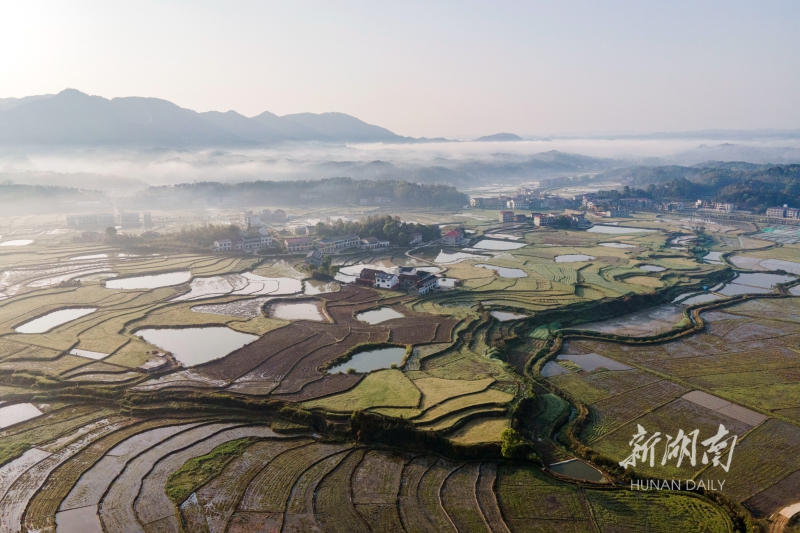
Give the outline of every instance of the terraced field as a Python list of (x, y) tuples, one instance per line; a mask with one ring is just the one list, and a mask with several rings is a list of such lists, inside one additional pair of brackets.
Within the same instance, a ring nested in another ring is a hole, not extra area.
[[(610, 457), (624, 449), (636, 425), (686, 427), (697, 422), (704, 434), (720, 423), (743, 437), (737, 448), (737, 477), (726, 493), (761, 517), (787, 502), (795, 474), (795, 419), (793, 349), (800, 308), (772, 308), (767, 301), (751, 301), (710, 316), (708, 332), (685, 339), (689, 346), (616, 344), (594, 339), (572, 339), (563, 346), (573, 358), (552, 362), (564, 371), (537, 383), (528, 374), (565, 322), (602, 310), (615, 301), (693, 289), (722, 268), (696, 263), (687, 253), (667, 250), (665, 232), (620, 237), (630, 248), (601, 247), (609, 236), (568, 231), (515, 229), (521, 247), (507, 251), (477, 251), (478, 258), (439, 265), (447, 277), (462, 281), (455, 288), (418, 297), (333, 282), (309, 283), (299, 261), (182, 253), (154, 255), (122, 254), (111, 246), (40, 245), (24, 252), (0, 250), (0, 531), (60, 532), (441, 531), (642, 531), (670, 523), (677, 532), (702, 522), (705, 531), (733, 531), (732, 517), (711, 500), (697, 495), (632, 493), (627, 487), (583, 482), (531, 464), (570, 459), (574, 452), (549, 439), (571, 416), (567, 398), (588, 405), (590, 416), (578, 435), (596, 451)], [(143, 332), (165, 330), (187, 336), (209, 326), (252, 335), (247, 343), (195, 363), (180, 358), (182, 349), (160, 346)], [(364, 351), (397, 346), (406, 358), (361, 372), (329, 373)], [(440, 253), (391, 251), (336, 257), (344, 265), (372, 262), (419, 265)], [(273, 319), (262, 307), (301, 298), (316, 305), (324, 321)], [(92, 312), (33, 334), (17, 329), (59, 310), (91, 308)], [(400, 316), (372, 325), (358, 319), (360, 312), (388, 308)], [(595, 353), (626, 368), (582, 370)], [(778, 461), (757, 454), (773, 433), (782, 437), (772, 445)], [(592, 256), (581, 263), (556, 263), (559, 255)], [(656, 273), (637, 269), (645, 263), (666, 268)]]

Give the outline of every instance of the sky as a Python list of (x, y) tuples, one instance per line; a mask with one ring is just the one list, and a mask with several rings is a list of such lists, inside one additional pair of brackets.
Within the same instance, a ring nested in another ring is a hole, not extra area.
[(52, 93), (71, 88), (106, 97), (143, 96), (163, 98), (195, 111), (234, 110), (250, 117), (267, 110), (280, 115), (302, 112), (342, 111), (403, 135), (460, 138), (503, 132), (530, 135), (593, 133), (637, 133), (710, 129), (800, 128), (800, 1), (783, 1), (527, 1), (304, 1), (101, 1), (4, 1), (0, 23), (0, 98)]

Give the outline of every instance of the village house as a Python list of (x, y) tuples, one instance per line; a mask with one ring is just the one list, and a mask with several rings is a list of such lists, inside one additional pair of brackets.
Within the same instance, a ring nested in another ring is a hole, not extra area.
[(66, 215), (66, 220), (67, 226), (74, 227), (110, 227), (115, 225), (114, 216), (111, 214), (106, 213), (102, 214), (69, 215)]
[(267, 247), (271, 245), (273, 240), (271, 236), (267, 235), (259, 235), (251, 237), (247, 236), (242, 238), (242, 249), (247, 250), (253, 250), (262, 248)]
[(323, 257), (322, 253), (319, 249), (315, 249), (307, 253), (304, 262), (305, 264), (314, 266), (316, 268), (320, 267), (322, 263)]
[(354, 247), (359, 245), (360, 239), (358, 235), (350, 234), (350, 235), (331, 237), (333, 238), (328, 238), (318, 241), (317, 246), (323, 253), (332, 253), (341, 250)]
[(514, 217), (514, 222), (518, 223), (522, 223), (527, 222), (528, 219), (526, 215), (522, 214), (516, 214)]
[(423, 235), (420, 233), (416, 232), (411, 234), (410, 238), (409, 245), (414, 245), (421, 244), (423, 240)]
[(437, 288), (439, 278), (434, 274), (426, 272), (421, 272), (419, 275), (419, 280), (413, 286), (408, 289), (408, 294), (417, 296), (423, 295)]
[(411, 267), (400, 267), (398, 277), (399, 289), (409, 291), (409, 294), (420, 295), (424, 294), (434, 289), (438, 286), (438, 277), (431, 273)]
[(256, 226), (261, 224), (261, 215), (250, 210), (240, 213), (239, 218), (239, 222), (243, 225), (248, 227), (251, 226)]
[(442, 243), (446, 246), (456, 246), (461, 245), (464, 241), (464, 239), (462, 231), (458, 229), (453, 229), (442, 235)]
[(285, 211), (281, 209), (276, 209), (272, 214), (272, 220), (279, 222), (285, 221), (287, 216)]
[(392, 290), (396, 289), (399, 285), (399, 280), (397, 275), (395, 274), (383, 272), (379, 272), (375, 274), (375, 287), (378, 288)]
[(377, 274), (382, 272), (374, 269), (365, 268), (361, 270), (361, 271), (355, 281), (356, 284), (364, 286), (373, 287), (375, 286), (375, 279)]
[(214, 246), (213, 250), (216, 252), (223, 252), (232, 250), (233, 244), (230, 239), (223, 239), (214, 241)]
[(499, 219), (499, 222), (504, 223), (513, 223), (514, 221), (514, 212), (512, 211), (502, 210), (504, 211), (500, 211), (498, 219)]
[(310, 251), (313, 247), (313, 243), (311, 237), (293, 237), (284, 239), (284, 250), (288, 253), (297, 253)]
[(379, 241), (376, 237), (372, 236), (370, 237), (362, 238), (359, 242), (359, 248), (369, 250), (381, 248), (387, 248), (391, 245), (389, 241)]
[(554, 225), (557, 219), (557, 214), (549, 213), (551, 214), (534, 213), (533, 212), (531, 216), (535, 226), (540, 227), (546, 227)]

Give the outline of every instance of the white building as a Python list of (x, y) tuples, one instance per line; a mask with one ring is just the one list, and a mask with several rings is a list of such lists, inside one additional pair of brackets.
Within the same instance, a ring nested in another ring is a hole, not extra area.
[(774, 218), (790, 218), (794, 219), (798, 218), (799, 209), (795, 208), (790, 208), (786, 203), (781, 207), (772, 207), (767, 209), (766, 213), (767, 217)]
[(375, 287), (385, 289), (395, 289), (399, 284), (399, 280), (396, 274), (381, 272), (375, 273)]
[(456, 246), (461, 245), (464, 241), (463, 233), (459, 229), (454, 229), (442, 235), (442, 241), (445, 246)]
[(223, 239), (214, 241), (214, 251), (217, 252), (232, 251), (232, 241), (229, 239)]
[(240, 214), (239, 220), (242, 225), (249, 226), (261, 225), (261, 218), (260, 214), (254, 213), (251, 209)]
[(296, 237), (285, 239), (284, 244), (285, 249), (288, 253), (309, 252), (313, 247), (313, 243), (311, 237)]
[(336, 251), (358, 246), (361, 240), (358, 235), (350, 234), (351, 235), (339, 236), (320, 240), (317, 244), (317, 246), (323, 253), (331, 253)]
[(387, 248), (391, 245), (389, 241), (382, 241), (373, 236), (369, 237), (363, 238), (359, 240), (359, 248), (369, 250), (383, 248)]

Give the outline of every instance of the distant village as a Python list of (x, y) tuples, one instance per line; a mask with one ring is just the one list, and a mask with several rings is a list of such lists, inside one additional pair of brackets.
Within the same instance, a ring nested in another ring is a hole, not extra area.
[[(738, 210), (736, 204), (706, 199), (699, 199), (693, 202), (679, 201), (655, 201), (650, 198), (632, 197), (610, 198), (595, 194), (578, 195), (568, 198), (551, 194), (537, 189), (518, 188), (513, 196), (505, 195), (490, 197), (470, 196), (470, 206), (479, 209), (541, 210), (546, 211), (557, 209), (564, 210), (563, 215), (579, 217), (578, 213), (607, 218), (627, 217), (636, 212), (689, 212), (753, 215), (752, 211)], [(766, 210), (766, 218), (800, 219), (800, 209), (784, 205), (771, 207)], [(535, 225), (552, 225), (552, 221), (563, 213), (534, 213), (530, 215)], [(545, 217), (540, 219), (540, 223), (536, 223), (537, 217)], [(518, 218), (522, 215), (512, 215)], [(500, 219), (504, 222), (511, 221)]]

